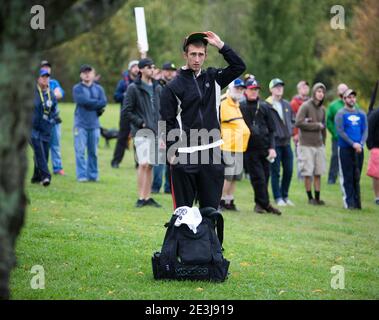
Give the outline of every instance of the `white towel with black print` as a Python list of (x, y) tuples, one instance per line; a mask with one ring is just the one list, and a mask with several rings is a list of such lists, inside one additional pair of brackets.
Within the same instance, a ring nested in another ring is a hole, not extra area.
[(202, 221), (202, 217), (200, 212), (198, 208), (194, 207), (183, 206), (177, 208), (174, 213), (177, 217), (177, 218), (174, 225), (178, 227), (183, 224), (186, 224), (194, 233), (195, 235), (197, 232), (197, 228), (201, 222)]

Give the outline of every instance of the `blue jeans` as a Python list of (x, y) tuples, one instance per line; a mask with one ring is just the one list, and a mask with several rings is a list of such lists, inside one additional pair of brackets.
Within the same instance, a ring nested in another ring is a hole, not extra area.
[(61, 125), (59, 124), (55, 124), (52, 128), (50, 142), (49, 146), (50, 148), (52, 164), (53, 168), (53, 172), (56, 173), (63, 169), (61, 157), (60, 147), (61, 131)]
[[(288, 197), (289, 189), (292, 177), (293, 167), (293, 154), (290, 143), (286, 146), (277, 146), (276, 149), (277, 156), (274, 162), (270, 165), (272, 190), (274, 198), (276, 201), (280, 199), (287, 199)], [(281, 182), (280, 179), (280, 173), (281, 165), (283, 169)]]
[[(76, 176), (78, 180), (85, 180), (85, 179), (94, 181), (98, 180), (97, 146), (99, 142), (100, 132), (100, 128), (94, 129), (89, 129), (79, 128), (75, 127), (74, 130), (74, 142), (76, 161)], [(87, 150), (87, 160), (85, 154)]]
[(168, 192), (167, 193), (171, 192), (170, 174), (170, 170), (169, 166), (162, 164), (158, 164), (160, 165), (155, 165), (153, 169), (153, 176), (152, 191), (155, 192), (159, 192), (162, 185), (163, 175), (163, 171), (165, 171), (165, 177), (164, 192)]

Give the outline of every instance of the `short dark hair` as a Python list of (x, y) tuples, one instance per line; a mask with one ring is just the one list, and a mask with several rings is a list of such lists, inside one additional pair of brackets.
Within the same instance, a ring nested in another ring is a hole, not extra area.
[(196, 40), (187, 44), (186, 45), (184, 49), (184, 52), (188, 53), (188, 46), (190, 45), (194, 45), (196, 47), (203, 47), (205, 48), (205, 52), (207, 52), (207, 46), (203, 41), (199, 39), (200, 40)]

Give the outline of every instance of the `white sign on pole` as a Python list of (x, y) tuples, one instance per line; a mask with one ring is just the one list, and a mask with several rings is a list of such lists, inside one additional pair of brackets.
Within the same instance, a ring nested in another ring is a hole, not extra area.
[(134, 8), (135, 12), (136, 24), (137, 34), (137, 38), (139, 46), (140, 51), (144, 52), (148, 52), (149, 46), (148, 48), (148, 43), (146, 25), (145, 19), (144, 8), (142, 7), (136, 7)]

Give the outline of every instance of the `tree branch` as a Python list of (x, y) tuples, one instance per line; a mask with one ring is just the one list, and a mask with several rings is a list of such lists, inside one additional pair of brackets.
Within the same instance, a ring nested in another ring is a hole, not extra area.
[[(94, 27), (117, 12), (126, 2), (125, 0), (86, 0), (75, 3), (58, 17), (54, 14), (55, 19), (50, 21), (48, 13), (46, 16), (46, 28), (44, 37), (38, 37), (36, 44), (36, 49), (43, 50), (56, 46), (77, 36), (82, 33), (89, 31)], [(48, 10), (55, 10), (54, 7)]]

